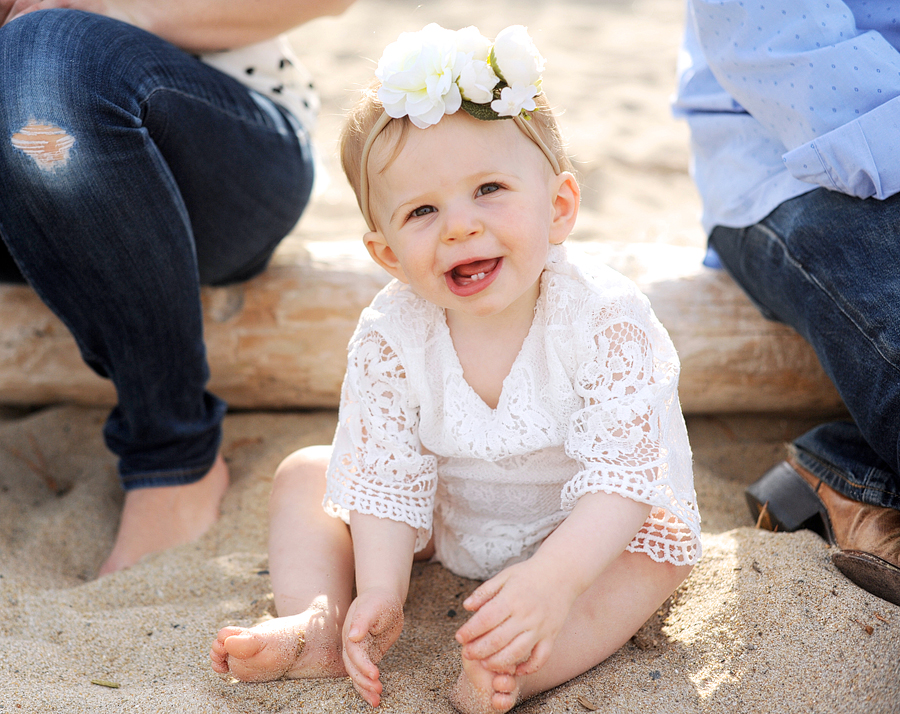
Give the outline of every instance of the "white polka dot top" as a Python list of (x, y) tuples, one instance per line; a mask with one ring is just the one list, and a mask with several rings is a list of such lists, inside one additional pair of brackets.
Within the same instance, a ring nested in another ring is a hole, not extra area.
[(312, 132), (315, 126), (320, 104), (310, 73), (295, 56), (285, 36), (280, 36), (257, 44), (234, 50), (202, 55), (201, 60), (239, 81), (253, 90), (271, 99), (292, 113), (307, 132)]

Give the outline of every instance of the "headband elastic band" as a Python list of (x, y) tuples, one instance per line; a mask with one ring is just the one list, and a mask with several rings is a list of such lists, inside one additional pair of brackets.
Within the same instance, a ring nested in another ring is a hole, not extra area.
[[(369, 205), (368, 158), (375, 140), (392, 119), (386, 112), (382, 113), (372, 128), (363, 146), (360, 163), (360, 177), (359, 200), (361, 210), (369, 230), (375, 232), (376, 228), (370, 214)], [(561, 174), (561, 168), (558, 160), (534, 128), (530, 120), (523, 118), (520, 114), (511, 118), (524, 134), (539, 147), (550, 163), (556, 175)]]

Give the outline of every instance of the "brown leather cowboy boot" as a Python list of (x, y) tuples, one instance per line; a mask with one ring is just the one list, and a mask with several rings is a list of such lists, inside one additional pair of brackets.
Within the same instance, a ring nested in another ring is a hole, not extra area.
[(747, 489), (746, 495), (752, 513), (763, 529), (792, 532), (804, 527), (817, 532), (833, 546), (832, 561), (843, 574), (860, 587), (896, 605), (900, 605), (900, 510), (864, 504), (844, 496), (794, 462), (784, 460)]

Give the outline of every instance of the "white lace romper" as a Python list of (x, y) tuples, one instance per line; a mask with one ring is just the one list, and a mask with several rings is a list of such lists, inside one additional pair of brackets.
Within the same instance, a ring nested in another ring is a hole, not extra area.
[(363, 313), (351, 342), (324, 504), (327, 511), (348, 521), (350, 510), (402, 521), (417, 529), (417, 551), (435, 534), (436, 559), (455, 574), (474, 579), (487, 579), (507, 566), (530, 557), (585, 493), (603, 491), (653, 505), (650, 515), (627, 549), (661, 562), (692, 564), (700, 557), (700, 532), (687, 434), (677, 395), (679, 364), (673, 345), (645, 298), (630, 281), (605, 266), (569, 262), (564, 247), (553, 247), (544, 273), (533, 324), (503, 386), (497, 409), (489, 408), (466, 382), (441, 309), (427, 302), (397, 281), (390, 283)]

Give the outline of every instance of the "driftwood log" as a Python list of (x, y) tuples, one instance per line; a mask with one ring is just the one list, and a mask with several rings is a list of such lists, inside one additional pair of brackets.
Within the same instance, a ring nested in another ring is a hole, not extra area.
[[(204, 289), (205, 334), (212, 377), (209, 388), (236, 408), (271, 409), (334, 407), (338, 402), (348, 341), (359, 314), (388, 278), (369, 259), (360, 241), (306, 242), (301, 248), (279, 253), (267, 273), (243, 285)], [(788, 327), (764, 320), (726, 274), (702, 267), (699, 249), (653, 244), (597, 244), (580, 245), (635, 281), (644, 290), (679, 351), (682, 364), (680, 395), (685, 413), (772, 412), (828, 413), (841, 410), (841, 402), (809, 346)], [(94, 405), (115, 403), (112, 386), (85, 366), (67, 329), (27, 287), (0, 285), (0, 404), (39, 405), (66, 401)]]

